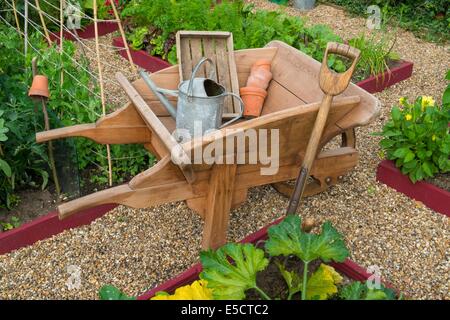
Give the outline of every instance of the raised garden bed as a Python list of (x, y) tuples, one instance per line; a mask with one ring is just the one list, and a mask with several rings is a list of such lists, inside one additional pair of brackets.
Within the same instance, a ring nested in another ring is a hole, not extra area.
[[(372, 76), (355, 84), (371, 93), (380, 92), (389, 87), (412, 76), (413, 64), (414, 63), (407, 61), (400, 60), (390, 71), (386, 71), (383, 75)], [(165, 60), (151, 55), (144, 50), (134, 50), (130, 48), (131, 55), (134, 63), (144, 69), (150, 72), (155, 72), (168, 67), (172, 65)], [(119, 38), (113, 38), (113, 45), (119, 48), (125, 48), (122, 38), (118, 37)], [(128, 59), (127, 54), (125, 50), (120, 50), (119, 53), (123, 58)]]
[(116, 204), (108, 204), (85, 210), (64, 220), (59, 220), (57, 212), (55, 211), (43, 216), (12, 230), (0, 233), (0, 255), (34, 244), (35, 242), (49, 238), (68, 229), (74, 228), (89, 224), (94, 220), (102, 216), (117, 206)]
[(450, 216), (450, 192), (440, 188), (426, 181), (420, 181), (413, 184), (408, 176), (402, 174), (392, 161), (384, 160), (379, 165), (377, 169), (377, 180), (416, 200), (420, 201), (425, 205), (430, 208), (445, 215)]
[[(134, 50), (130, 48), (131, 55), (134, 63), (144, 69), (150, 72), (155, 72), (168, 67), (172, 65), (170, 63), (160, 58), (152, 56), (143, 50)], [(125, 48), (124, 42), (123, 42), (122, 38), (118, 37), (119, 38), (113, 38), (113, 45), (119, 48)], [(119, 50), (118, 53), (124, 58), (128, 60), (127, 54), (125, 50)]]
[[(95, 38), (95, 28), (93, 23), (86, 26), (81, 29), (73, 30), (69, 32), (65, 30), (63, 31), (63, 35), (66, 40), (76, 41), (76, 37), (73, 35), (78, 35), (79, 38), (84, 39), (90, 39)], [(98, 35), (103, 36), (118, 30), (118, 23), (113, 21), (102, 21), (98, 23)], [(60, 32), (55, 32), (50, 34), (50, 38), (54, 41), (59, 42)]]
[(411, 77), (413, 69), (413, 63), (408, 61), (400, 60), (397, 64), (388, 71), (385, 71), (383, 75), (373, 76), (370, 77), (357, 83), (358, 86), (362, 88), (371, 93), (380, 92), (389, 87), (395, 84)]
[[(153, 297), (157, 292), (162, 291), (173, 293), (177, 288), (191, 283), (194, 281), (199, 279), (199, 275), (202, 270), (201, 263), (197, 263), (190, 268), (174, 278), (167, 281), (160, 285), (137, 297), (138, 300), (147, 300)], [(365, 281), (371, 276), (365, 269), (349, 259), (342, 263), (328, 263), (333, 267), (341, 274), (353, 280), (360, 281)], [(256, 232), (248, 236), (241, 241), (243, 243), (251, 243), (255, 244), (260, 241), (266, 240), (268, 236), (267, 231), (270, 226), (280, 223), (284, 218), (284, 217), (277, 220)], [(388, 283), (382, 283), (387, 287), (391, 287)]]

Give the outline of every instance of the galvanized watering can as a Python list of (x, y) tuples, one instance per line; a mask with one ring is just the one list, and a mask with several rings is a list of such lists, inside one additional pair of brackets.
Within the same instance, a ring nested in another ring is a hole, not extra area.
[[(211, 59), (206, 58), (202, 58), (193, 70), (191, 79), (183, 81), (178, 85), (178, 90), (170, 90), (158, 88), (154, 82), (150, 79), (146, 73), (141, 70), (140, 74), (146, 83), (170, 114), (176, 121), (176, 128), (188, 130), (191, 138), (197, 136), (202, 135), (207, 131), (213, 129), (218, 129), (234, 122), (242, 116), (244, 104), (240, 97), (231, 92), (227, 92), (223, 86), (217, 83), (217, 77), (215, 71), (215, 66)], [(240, 106), (240, 114), (222, 125), (222, 121), (224, 101), (227, 96), (231, 96), (239, 100)], [(209, 78), (194, 78), (197, 72), (206, 61), (212, 64), (212, 71)], [(178, 101), (176, 110), (169, 101), (163, 94), (178, 96)], [(181, 140), (187, 140), (184, 135)], [(214, 76), (215, 80), (209, 79)]]

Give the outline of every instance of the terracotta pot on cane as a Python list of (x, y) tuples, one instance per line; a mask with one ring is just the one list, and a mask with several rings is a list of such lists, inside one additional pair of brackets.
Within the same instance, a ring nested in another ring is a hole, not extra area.
[(247, 81), (246, 87), (240, 88), (240, 95), (244, 103), (244, 117), (249, 118), (259, 117), (261, 114), (265, 99), (267, 95), (267, 90), (269, 83), (272, 78), (271, 67), (271, 61), (262, 59), (255, 62), (251, 69), (250, 75)]
[(36, 75), (33, 79), (32, 85), (29, 91), (28, 95), (33, 98), (37, 98), (41, 97), (45, 98), (49, 98), (48, 79), (46, 76), (40, 75)]

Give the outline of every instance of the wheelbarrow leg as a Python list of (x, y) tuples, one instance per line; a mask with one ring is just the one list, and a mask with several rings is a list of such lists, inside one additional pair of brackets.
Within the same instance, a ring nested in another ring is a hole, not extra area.
[(229, 220), (229, 215), (232, 202), (237, 164), (217, 164), (213, 166), (209, 182), (209, 190), (206, 199), (206, 204), (204, 228), (203, 233), (202, 248), (205, 249), (211, 248), (215, 249), (225, 244)]

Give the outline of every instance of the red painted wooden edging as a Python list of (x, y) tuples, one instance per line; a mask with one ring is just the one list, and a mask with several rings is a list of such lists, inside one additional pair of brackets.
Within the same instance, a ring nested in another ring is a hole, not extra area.
[[(163, 69), (171, 66), (170, 63), (158, 57), (153, 56), (149, 54), (143, 50), (134, 50), (130, 48), (130, 52), (134, 63), (144, 69), (150, 72), (156, 72)], [(113, 38), (113, 46), (126, 49), (123, 41), (120, 37), (118, 38)], [(126, 50), (118, 50), (119, 54), (124, 58), (128, 60), (128, 56), (127, 55)]]
[(413, 63), (408, 61), (402, 61), (399, 65), (383, 73), (383, 75), (373, 76), (370, 77), (357, 83), (358, 86), (364, 89), (370, 93), (380, 92), (389, 87), (399, 82), (409, 78), (412, 74), (413, 70)]
[[(382, 92), (384, 89), (408, 78), (411, 77), (413, 69), (413, 62), (402, 61), (399, 65), (384, 73), (384, 75), (372, 76), (357, 83), (357, 85), (370, 93)], [(154, 57), (143, 50), (136, 50), (130, 49), (133, 60), (134, 63), (144, 69), (151, 72), (156, 72), (172, 65), (168, 62), (158, 57)], [(113, 45), (120, 48), (125, 48), (122, 38), (118, 37), (119, 38), (113, 38)], [(123, 58), (128, 59), (127, 55), (125, 50), (120, 50), (119, 53)]]
[[(202, 270), (201, 263), (198, 263), (193, 266), (179, 275), (148, 291), (138, 297), (137, 300), (148, 300), (154, 296), (157, 292), (162, 291), (173, 293), (177, 288), (191, 283), (199, 278), (199, 275)], [(365, 269), (349, 259), (348, 259), (342, 263), (330, 263), (336, 270), (348, 277), (357, 281), (365, 281), (371, 276)], [(267, 231), (270, 226), (280, 223), (285, 218), (283, 217), (273, 222), (256, 232), (248, 236), (241, 241), (241, 243), (256, 243), (259, 241), (266, 240), (268, 236)], [(392, 287), (388, 284), (383, 282), (388, 287)]]
[(377, 180), (416, 200), (420, 201), (428, 207), (436, 211), (445, 215), (450, 216), (450, 192), (442, 189), (430, 183), (424, 181), (420, 181), (413, 184), (408, 176), (402, 174), (392, 161), (384, 160), (379, 165), (377, 169)]
[(108, 204), (85, 210), (77, 214), (60, 221), (56, 211), (55, 211), (43, 216), (12, 230), (0, 233), (0, 255), (4, 254), (23, 247), (31, 245), (39, 240), (43, 240), (71, 228), (75, 228), (80, 226), (89, 224), (94, 220), (102, 216), (117, 206), (114, 204)]
[[(63, 35), (66, 40), (76, 41), (76, 35), (82, 39), (90, 39), (95, 38), (95, 32), (94, 23), (88, 25), (81, 29), (77, 29), (75, 34), (75, 30), (71, 30), (70, 32), (66, 30), (63, 31)], [(102, 21), (98, 23), (98, 35), (103, 36), (118, 30), (118, 23), (114, 21)], [(49, 33), (49, 35), (52, 41), (59, 43), (60, 34), (59, 32)]]

